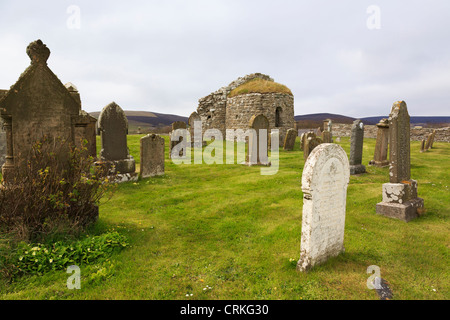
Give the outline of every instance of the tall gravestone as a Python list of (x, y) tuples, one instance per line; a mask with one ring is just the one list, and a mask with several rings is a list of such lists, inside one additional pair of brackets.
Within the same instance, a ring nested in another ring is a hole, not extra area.
[(385, 167), (389, 165), (388, 155), (389, 139), (389, 120), (384, 117), (377, 125), (377, 133), (376, 144), (375, 148), (374, 159), (369, 162), (369, 164), (378, 167)]
[(425, 148), (426, 141), (424, 138), (421, 142), (421, 146), (420, 151), (422, 153), (426, 151)]
[(382, 193), (382, 199), (384, 200), (376, 205), (376, 212), (382, 215), (403, 220), (407, 222), (419, 216), (420, 212), (424, 205), (423, 199), (417, 197), (417, 181), (411, 179), (410, 174), (410, 118), (405, 101), (397, 101), (392, 107), (389, 119), (390, 167), (389, 165), (390, 182), (383, 184)]
[(249, 128), (254, 130), (254, 134), (251, 134), (248, 140), (248, 151), (246, 165), (269, 165), (268, 156), (268, 152), (269, 146), (268, 142), (269, 128), (269, 123), (268, 118), (261, 114), (252, 116), (249, 123)]
[(344, 250), (344, 236), (347, 188), (349, 181), (349, 164), (347, 155), (340, 145), (334, 144), (321, 144), (312, 151), (305, 164), (302, 177), (303, 204), (300, 259), (297, 264), (297, 271), (307, 271), (315, 265), (325, 262), (328, 258), (336, 256)]
[(159, 175), (163, 175), (165, 171), (165, 156), (165, 143), (164, 139), (158, 135), (154, 134), (148, 134), (140, 139), (140, 177), (145, 178)]
[(366, 168), (362, 164), (363, 147), (364, 131), (364, 123), (360, 120), (355, 120), (352, 125), (351, 131), (350, 154), (350, 175), (360, 174), (366, 172)]
[(321, 139), (319, 137), (318, 138), (314, 132), (310, 131), (305, 134), (303, 138), (303, 156), (305, 161), (306, 161), (311, 152), (319, 145), (323, 143)]
[(97, 164), (103, 164), (110, 170), (111, 174), (115, 174), (119, 178), (118, 182), (132, 181), (137, 179), (137, 175), (135, 171), (135, 159), (129, 154), (129, 150), (127, 145), (128, 121), (122, 108), (114, 102), (104, 107), (99, 116), (98, 121), (98, 129), (100, 133), (102, 147), (100, 153), (100, 162)]
[(430, 145), (430, 148), (433, 148), (433, 146), (435, 139), (436, 134), (436, 130), (433, 130), (432, 137)]
[(291, 151), (293, 150), (295, 145), (295, 141), (297, 137), (297, 130), (296, 130), (292, 128), (290, 129), (288, 129), (286, 134), (283, 149), (286, 150)]
[[(88, 140), (88, 148), (90, 155), (95, 156), (96, 142), (95, 133), (92, 129), (95, 125), (95, 120), (81, 109), (81, 101), (79, 93), (74, 86), (70, 84), (64, 85), (47, 65), (47, 61), (50, 56), (50, 50), (40, 39), (30, 43), (27, 47), (26, 52), (32, 62), (21, 75), (15, 84), (11, 86), (9, 90), (0, 90), (0, 112), (6, 137), (6, 149), (5, 162), (2, 168), (2, 175), (5, 182), (12, 181), (14, 176), (26, 163), (27, 157), (35, 143), (44, 138), (64, 141), (64, 146), (69, 151), (69, 145), (80, 147), (84, 141)], [(64, 157), (59, 157), (60, 164), (66, 165)]]
[[(179, 137), (179, 140), (177, 141), (172, 141), (172, 136), (175, 131), (179, 129), (187, 129), (187, 126), (185, 122), (181, 121), (177, 121), (172, 123), (172, 131), (169, 135), (170, 142), (169, 145), (169, 158), (171, 158), (172, 150), (174, 147), (183, 141), (183, 137)], [(182, 156), (182, 151), (180, 151), (180, 156)]]
[[(191, 142), (191, 147), (197, 148), (201, 148), (203, 145), (203, 144), (202, 140), (198, 139), (198, 141), (195, 140), (195, 136), (194, 127), (195, 122), (197, 122), (201, 121), (201, 117), (199, 116), (197, 112), (193, 112), (188, 119), (189, 131)], [(200, 126), (199, 134), (201, 135), (202, 133), (202, 129)]]

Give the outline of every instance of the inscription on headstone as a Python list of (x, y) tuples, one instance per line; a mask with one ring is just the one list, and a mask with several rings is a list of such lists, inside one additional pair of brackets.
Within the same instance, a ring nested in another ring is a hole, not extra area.
[(349, 164), (347, 155), (340, 145), (332, 144), (321, 144), (312, 151), (305, 164), (302, 176), (303, 205), (300, 259), (297, 264), (297, 271), (307, 271), (315, 265), (325, 262), (328, 258), (336, 256), (344, 250), (343, 242), (344, 238), (347, 187), (349, 182)]
[(152, 177), (158, 175), (163, 175), (165, 169), (164, 165), (165, 143), (164, 139), (158, 135), (154, 134), (148, 134), (140, 139), (140, 174), (142, 178)]

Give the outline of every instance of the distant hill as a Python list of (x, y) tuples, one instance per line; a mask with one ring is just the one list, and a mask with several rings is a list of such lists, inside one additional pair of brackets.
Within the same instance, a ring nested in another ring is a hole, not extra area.
[[(298, 115), (294, 117), (294, 118), (298, 125), (298, 128), (312, 128), (323, 127), (323, 121), (326, 119), (331, 119), (335, 123), (351, 123), (358, 118), (354, 118), (336, 114), (324, 113), (318, 113), (316, 114)], [(414, 125), (428, 127), (437, 127), (450, 126), (450, 117), (442, 116), (410, 116), (410, 123)], [(374, 125), (378, 123), (382, 118), (388, 118), (388, 116), (375, 116), (371, 117), (367, 117), (359, 118), (364, 123), (368, 125)]]
[[(181, 116), (169, 114), (164, 114), (152, 112), (142, 111), (130, 111), (124, 110), (125, 114), (128, 120), (129, 128), (129, 133), (137, 133), (139, 127), (142, 133), (153, 132), (169, 132), (168, 128), (173, 122), (178, 121), (188, 122), (188, 118)], [(97, 119), (100, 113), (100, 112), (92, 112), (89, 114)]]
[[(411, 116), (410, 119), (410, 123), (415, 125), (419, 125), (428, 126), (450, 124), (450, 117), (442, 116)], [(382, 118), (387, 118), (390, 116), (377, 116), (373, 117), (369, 117), (361, 118), (362, 121), (367, 124), (375, 124), (379, 122)]]

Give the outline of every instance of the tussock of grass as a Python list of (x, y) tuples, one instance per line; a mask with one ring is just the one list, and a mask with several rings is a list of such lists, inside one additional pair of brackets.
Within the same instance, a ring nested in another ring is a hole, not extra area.
[(245, 94), (252, 93), (280, 93), (292, 95), (291, 90), (284, 85), (271, 81), (264, 80), (259, 78), (255, 78), (247, 82), (236, 88), (229, 93), (229, 97), (232, 97)]

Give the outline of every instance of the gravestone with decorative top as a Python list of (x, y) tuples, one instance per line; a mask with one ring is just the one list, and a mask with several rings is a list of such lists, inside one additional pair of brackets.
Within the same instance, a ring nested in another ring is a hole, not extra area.
[(382, 191), (382, 201), (376, 205), (376, 212), (381, 215), (399, 219), (407, 222), (418, 217), (421, 213), (425, 202), (417, 196), (417, 181), (411, 179), (410, 174), (411, 165), (410, 164), (410, 117), (408, 113), (407, 106), (404, 101), (399, 101), (394, 103), (389, 118), (389, 134), (390, 156), (390, 163), (389, 168), (390, 182), (383, 184)]

